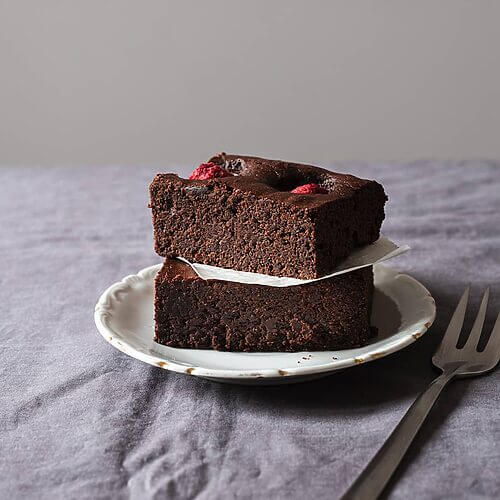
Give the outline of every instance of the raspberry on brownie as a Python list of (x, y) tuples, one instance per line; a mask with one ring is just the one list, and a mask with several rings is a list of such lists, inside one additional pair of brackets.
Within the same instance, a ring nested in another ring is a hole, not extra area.
[(192, 173), (189, 177), (190, 180), (205, 180), (220, 177), (224, 177), (232, 175), (220, 166), (215, 164), (211, 162), (207, 162), (199, 165)]
[(328, 194), (328, 190), (314, 183), (308, 183), (310, 184), (305, 184), (301, 186), (296, 187), (295, 189), (291, 190), (291, 193), (300, 194)]
[(220, 153), (196, 169), (189, 179), (183, 179), (174, 174), (158, 174), (150, 185), (150, 203), (153, 218), (155, 249), (158, 254), (165, 257), (181, 256), (191, 261), (244, 271), (306, 279), (322, 277), (332, 272), (338, 263), (357, 247), (369, 244), (378, 239), (384, 215), (384, 206), (387, 198), (381, 185), (376, 182), (330, 171), (318, 167), (262, 158)]

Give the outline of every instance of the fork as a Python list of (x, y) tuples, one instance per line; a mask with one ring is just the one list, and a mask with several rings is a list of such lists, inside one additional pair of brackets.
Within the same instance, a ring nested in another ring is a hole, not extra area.
[(376, 499), (381, 493), (398, 466), (442, 390), (453, 378), (477, 376), (494, 369), (500, 358), (500, 315), (499, 313), (486, 346), (482, 351), (477, 350), (486, 314), (489, 295), (489, 287), (485, 292), (472, 328), (464, 345), (459, 348), (458, 343), (463, 324), (469, 296), (470, 286), (463, 294), (454, 312), (440, 345), (432, 358), (433, 365), (443, 371), (416, 400), (389, 437), (365, 469), (341, 499), (346, 500), (361, 500)]

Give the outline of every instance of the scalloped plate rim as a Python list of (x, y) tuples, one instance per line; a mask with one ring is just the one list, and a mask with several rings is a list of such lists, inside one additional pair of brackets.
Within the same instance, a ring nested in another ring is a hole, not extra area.
[[(419, 299), (426, 303), (427, 310), (420, 321), (417, 329), (402, 336), (399, 331), (392, 335), (379, 341), (351, 351), (359, 351), (373, 346), (372, 351), (344, 359), (334, 359), (330, 362), (318, 365), (294, 367), (255, 369), (218, 369), (187, 365), (162, 356), (147, 353), (139, 350), (127, 343), (121, 332), (116, 331), (107, 320), (107, 316), (113, 314), (112, 300), (116, 300), (115, 294), (127, 293), (138, 284), (152, 281), (162, 265), (161, 263), (144, 268), (134, 275), (127, 275), (120, 281), (113, 284), (102, 293), (95, 307), (94, 318), (98, 330), (105, 340), (123, 353), (154, 366), (176, 372), (205, 378), (232, 381), (268, 379), (268, 380), (309, 376), (324, 374), (379, 359), (404, 348), (416, 341), (429, 329), (435, 319), (436, 313), (435, 301), (430, 293), (420, 282), (408, 275), (382, 264), (378, 264), (373, 268), (377, 271), (392, 274), (392, 279), (406, 282), (420, 295)], [(232, 353), (208, 350), (202, 352), (228, 355), (241, 353)], [(332, 354), (342, 351), (331, 351)], [(277, 354), (291, 354), (289, 353), (273, 353)], [(404, 311), (399, 310), (403, 316)]]

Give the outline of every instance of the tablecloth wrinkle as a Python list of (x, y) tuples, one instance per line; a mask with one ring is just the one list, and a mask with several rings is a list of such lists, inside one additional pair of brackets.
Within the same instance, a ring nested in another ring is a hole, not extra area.
[[(153, 250), (147, 187), (155, 172), (176, 171), (186, 176), (192, 169), (179, 167), (77, 167), (0, 167), (0, 314), (0, 498), (25, 499), (268, 499), (339, 498), (376, 452), (422, 389), (437, 375), (429, 361), (465, 285), (472, 284), (471, 309), (465, 324), (470, 328), (484, 288), (493, 285), (485, 328), (491, 329), (500, 306), (500, 161), (418, 161), (406, 163), (342, 163), (330, 168), (381, 181), (390, 197), (383, 234), (413, 249), (389, 264), (417, 278), (433, 293), (438, 309), (436, 321), (429, 333), (401, 352), (309, 383), (277, 387), (246, 387), (219, 384), (151, 367), (115, 350), (100, 337), (93, 322), (93, 308), (101, 291), (124, 276), (161, 261)], [(498, 391), (500, 378), (498, 370), (488, 376), (453, 382), (438, 402), (384, 496), (393, 499), (491, 499), (500, 497), (500, 399)]]

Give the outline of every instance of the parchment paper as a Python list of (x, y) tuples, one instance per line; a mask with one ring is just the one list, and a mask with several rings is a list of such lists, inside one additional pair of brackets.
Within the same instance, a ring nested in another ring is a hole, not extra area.
[(329, 278), (365, 267), (386, 261), (403, 254), (411, 248), (407, 245), (399, 246), (386, 238), (382, 237), (374, 243), (356, 250), (336, 268), (334, 272), (321, 278), (304, 280), (290, 277), (280, 277), (222, 268), (205, 264), (193, 263), (179, 256), (178, 259), (190, 265), (197, 274), (203, 279), (208, 280), (212, 279), (217, 280), (235, 282), (247, 284), (256, 284), (277, 287), (284, 287), (301, 285)]

